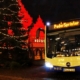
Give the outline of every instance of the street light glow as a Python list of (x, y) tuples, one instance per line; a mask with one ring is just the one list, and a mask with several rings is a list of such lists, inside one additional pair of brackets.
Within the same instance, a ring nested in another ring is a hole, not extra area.
[(49, 26), (50, 26), (50, 22), (47, 22), (46, 25)]

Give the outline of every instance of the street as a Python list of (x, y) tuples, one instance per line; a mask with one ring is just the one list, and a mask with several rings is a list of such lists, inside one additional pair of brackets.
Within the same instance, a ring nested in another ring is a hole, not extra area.
[(79, 80), (80, 78), (80, 73), (61, 73), (47, 72), (45, 71), (45, 67), (43, 66), (33, 66), (35, 67), (30, 67), (22, 69), (12, 70), (4, 69), (0, 69), (0, 80)]

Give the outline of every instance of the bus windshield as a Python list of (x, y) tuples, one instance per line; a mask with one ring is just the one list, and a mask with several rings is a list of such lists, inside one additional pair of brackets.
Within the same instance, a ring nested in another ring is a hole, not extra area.
[(53, 32), (53, 35), (47, 35), (46, 38), (46, 53), (48, 58), (61, 57), (65, 57), (76, 56), (80, 56), (80, 31), (68, 31), (70, 32), (66, 32), (55, 34)]

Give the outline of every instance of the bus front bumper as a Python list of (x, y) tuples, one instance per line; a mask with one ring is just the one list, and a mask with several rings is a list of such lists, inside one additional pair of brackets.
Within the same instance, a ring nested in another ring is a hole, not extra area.
[(55, 66), (50, 68), (48, 67), (46, 67), (47, 72), (48, 71), (52, 71), (61, 72), (80, 72), (80, 66), (70, 67), (63, 67), (59, 66)]

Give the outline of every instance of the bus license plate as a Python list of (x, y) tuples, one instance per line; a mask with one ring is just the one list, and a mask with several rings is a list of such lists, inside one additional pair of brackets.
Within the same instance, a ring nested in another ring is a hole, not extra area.
[(75, 69), (73, 68), (68, 69), (70, 68), (64, 68), (64, 70), (62, 71), (67, 72), (75, 72)]

